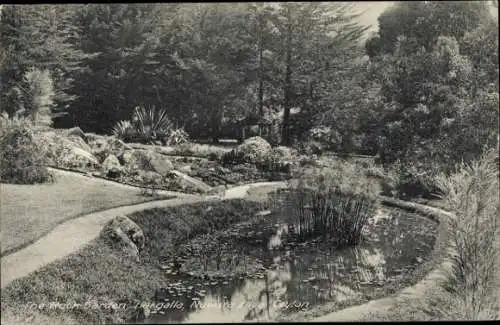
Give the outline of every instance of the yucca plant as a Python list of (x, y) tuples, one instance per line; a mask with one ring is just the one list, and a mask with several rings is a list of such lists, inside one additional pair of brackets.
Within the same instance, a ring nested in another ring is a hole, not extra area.
[(166, 138), (170, 132), (172, 128), (172, 123), (168, 117), (166, 109), (164, 108), (157, 110), (154, 105), (147, 108), (144, 106), (137, 106), (135, 109), (133, 119), (139, 137), (141, 137), (144, 141), (149, 142), (153, 142), (157, 140)]
[(113, 129), (113, 135), (120, 139), (124, 141), (129, 141), (136, 137), (137, 135), (137, 131), (131, 122), (127, 120), (122, 120), (117, 123)]

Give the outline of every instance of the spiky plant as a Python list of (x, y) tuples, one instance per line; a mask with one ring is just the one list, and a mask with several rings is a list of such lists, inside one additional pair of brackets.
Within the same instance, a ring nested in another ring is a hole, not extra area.
[(155, 106), (151, 106), (147, 107), (141, 105), (136, 107), (134, 112), (133, 121), (135, 123), (138, 134), (144, 141), (149, 142), (153, 142), (156, 140), (165, 138), (170, 132), (172, 128), (172, 124), (167, 114), (167, 110), (164, 108), (157, 110)]
[(122, 120), (117, 123), (113, 129), (113, 135), (120, 139), (124, 141), (129, 141), (134, 138), (137, 134), (137, 132), (133, 125), (130, 121), (126, 120)]

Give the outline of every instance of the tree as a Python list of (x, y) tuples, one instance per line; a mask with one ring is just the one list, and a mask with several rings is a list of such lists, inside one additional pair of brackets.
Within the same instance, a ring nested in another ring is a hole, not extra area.
[(147, 54), (150, 49), (152, 40), (151, 36), (156, 27), (162, 25), (158, 21), (160, 16), (154, 4), (94, 4), (82, 6), (75, 14), (74, 22), (79, 38), (74, 40), (76, 46), (82, 50), (87, 56), (82, 63), (84, 69), (73, 73), (74, 84), (71, 90), (71, 94), (80, 98), (77, 102), (69, 108), (69, 120), (77, 123), (85, 130), (97, 132), (110, 132), (115, 122), (129, 118), (135, 106), (149, 99), (154, 88), (148, 81), (147, 74), (156, 66), (149, 64)]
[[(385, 108), (379, 135), (385, 140), (384, 153), (385, 162), (389, 163), (399, 159), (417, 166), (423, 170), (436, 166), (448, 172), (457, 160), (469, 160), (482, 151), (484, 145), (493, 147), (498, 135), (493, 98), (498, 98), (498, 45), (498, 23), (493, 21), (484, 3), (433, 2), (421, 3), (401, 3), (380, 16), (380, 31), (378, 37), (367, 42), (366, 48), (370, 56), (370, 71), (373, 81), (381, 85), (381, 92)], [(479, 119), (478, 111), (482, 111), (489, 118)]]
[(373, 56), (373, 52), (390, 53), (397, 47), (398, 37), (402, 35), (414, 40), (418, 47), (422, 46), (428, 51), (432, 51), (435, 44), (439, 36), (446, 36), (453, 37), (460, 43), (466, 33), (476, 28), (486, 19), (491, 19), (487, 2), (483, 1), (411, 1), (407, 2), (399, 2), (389, 8), (378, 18), (379, 24), (379, 29), (378, 36), (374, 37), (367, 43), (368, 47), (368, 53)]
[(12, 87), (18, 87), (23, 81), (23, 77), (28, 70), (34, 68), (43, 70), (47, 69), (54, 80), (54, 109), (62, 109), (72, 101), (74, 97), (68, 96), (67, 92), (72, 81), (68, 74), (78, 69), (81, 61), (84, 57), (83, 52), (73, 46), (72, 41), (76, 37), (71, 18), (78, 6), (58, 5), (36, 5), (28, 6), (10, 5), (3, 7), (1, 14), (0, 27), (2, 51), (2, 60), (0, 66), (2, 102), (7, 104), (6, 110), (11, 112), (19, 109), (8, 104), (15, 102), (15, 98), (9, 98), (15, 91)]
[(323, 72), (328, 70), (331, 63), (341, 57), (346, 58), (359, 44), (359, 40), (368, 27), (362, 27), (353, 20), (359, 15), (349, 13), (353, 6), (343, 3), (284, 3), (279, 5), (275, 18), (273, 19), (280, 41), (275, 43), (280, 47), (276, 50), (281, 54), (283, 101), (284, 112), (283, 117), (283, 138), (284, 144), (291, 144), (291, 138), (290, 111), (292, 107), (297, 106), (307, 109), (311, 107), (315, 92), (315, 84), (322, 81)]

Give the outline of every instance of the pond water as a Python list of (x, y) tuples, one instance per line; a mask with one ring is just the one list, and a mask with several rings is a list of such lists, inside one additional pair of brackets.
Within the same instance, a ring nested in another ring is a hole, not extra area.
[(158, 290), (155, 297), (156, 308), (144, 324), (218, 322), (269, 321), (286, 314), (309, 309), (325, 303), (341, 303), (359, 298), (389, 283), (400, 281), (409, 276), (412, 270), (426, 260), (434, 245), (437, 233), (437, 223), (424, 217), (399, 210), (380, 208), (365, 229), (363, 242), (355, 247), (336, 249), (318, 240), (305, 243), (295, 243), (285, 240), (288, 227), (276, 217), (264, 214), (257, 222), (239, 224), (216, 234), (195, 239), (186, 246), (186, 257), (179, 269), (172, 267), (173, 263), (165, 266), (165, 287)]

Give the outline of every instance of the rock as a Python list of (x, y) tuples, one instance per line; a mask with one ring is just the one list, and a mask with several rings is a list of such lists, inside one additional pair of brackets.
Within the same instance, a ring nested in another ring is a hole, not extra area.
[(140, 260), (139, 253), (144, 247), (145, 241), (144, 235), (142, 229), (137, 224), (127, 217), (123, 216), (118, 216), (109, 221), (104, 227), (100, 235), (114, 243), (120, 243), (125, 252), (126, 252), (132, 256), (138, 261)]
[(136, 175), (136, 180), (145, 185), (158, 185), (162, 183), (163, 177), (163, 176), (158, 173), (151, 171), (146, 171), (140, 170), (137, 176)]
[(66, 137), (77, 137), (83, 140), (87, 139), (86, 138), (85, 134), (80, 127), (72, 127), (74, 128), (67, 129), (62, 132), (62, 134)]
[(129, 150), (132, 150), (132, 148), (121, 140), (114, 137), (112, 137), (108, 139), (108, 145), (110, 149), (110, 153), (114, 155), (119, 159), (121, 159), (125, 153)]
[(100, 162), (103, 162), (110, 153), (111, 152), (110, 147), (108, 143), (104, 138), (100, 137), (93, 140), (89, 141), (89, 146), (91, 147), (92, 153), (93, 155), (97, 157)]
[(112, 154), (118, 158), (121, 159), (121, 158), (127, 150), (132, 150), (131, 146), (125, 143), (121, 140), (113, 136), (107, 136), (93, 135), (87, 134), (88, 143), (92, 150), (92, 153), (102, 161), (108, 156)]
[(79, 148), (75, 147), (67, 150), (58, 157), (55, 162), (56, 166), (61, 168), (76, 169), (93, 169), (98, 168), (100, 164), (96, 158), (90, 153)]
[(192, 169), (191, 165), (188, 165), (184, 166), (180, 168), (179, 167), (179, 171), (180, 171), (186, 174), (192, 173)]
[(90, 147), (82, 138), (74, 136), (71, 136), (67, 137), (67, 141), (68, 141), (75, 146), (81, 149), (90, 153), (91, 152), (91, 148)]
[(119, 178), (123, 173), (123, 171), (124, 170), (113, 167), (107, 171), (106, 176), (110, 178)]
[(181, 187), (189, 187), (193, 188), (197, 191), (204, 193), (207, 193), (211, 188), (210, 186), (199, 180), (189, 176), (181, 172), (176, 170), (173, 170), (169, 172), (168, 176), (175, 178), (179, 180), (181, 184)]
[(138, 169), (146, 171), (152, 171), (164, 175), (168, 174), (174, 167), (170, 160), (166, 157), (162, 155), (151, 150), (133, 150), (130, 154), (127, 152), (123, 154), (123, 159), (127, 168), (132, 169)]
[(166, 175), (166, 174), (174, 169), (174, 167), (170, 160), (161, 154), (153, 153), (151, 163), (153, 170), (154, 171), (162, 175)]
[(90, 168), (95, 168), (99, 166), (99, 162), (96, 157), (91, 154), (89, 146), (81, 139), (74, 136), (67, 138), (53, 132), (46, 132), (38, 135), (35, 139), (38, 144), (51, 165), (61, 168), (77, 168), (81, 169)]
[(111, 154), (110, 155), (106, 157), (106, 158), (102, 164), (102, 167), (105, 171), (110, 169), (113, 168), (120, 168), (121, 166), (118, 159), (115, 155)]
[(110, 154), (104, 161), (102, 164), (102, 168), (108, 177), (114, 178), (118, 177), (122, 174), (123, 170), (123, 168), (120, 164), (120, 163), (117, 157), (112, 154)]
[(134, 152), (133, 148), (132, 150), (129, 150), (125, 151), (121, 157), (121, 161), (122, 165), (126, 166), (130, 166), (133, 158)]
[(211, 195), (224, 196), (227, 188), (225, 185), (221, 185), (213, 187), (206, 192), (206, 194)]

